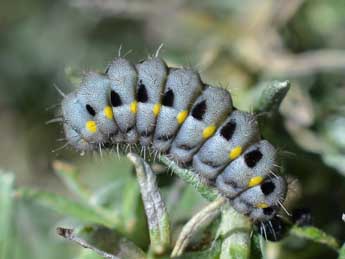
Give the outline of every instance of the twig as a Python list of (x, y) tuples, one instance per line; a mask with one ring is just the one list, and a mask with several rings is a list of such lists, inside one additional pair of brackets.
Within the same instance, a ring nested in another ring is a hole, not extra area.
[(74, 242), (85, 248), (90, 249), (99, 255), (105, 258), (112, 259), (121, 259), (121, 258), (100, 250), (87, 242), (84, 240), (74, 235), (74, 231), (75, 230), (66, 228), (58, 227), (56, 230), (57, 234), (65, 238), (66, 239)]
[(187, 246), (190, 241), (192, 237), (201, 227), (205, 226), (205, 222), (209, 222), (217, 216), (219, 212), (220, 207), (224, 205), (227, 200), (225, 197), (219, 197), (191, 218), (181, 231), (174, 248), (172, 252), (171, 257), (181, 256), (183, 252)]

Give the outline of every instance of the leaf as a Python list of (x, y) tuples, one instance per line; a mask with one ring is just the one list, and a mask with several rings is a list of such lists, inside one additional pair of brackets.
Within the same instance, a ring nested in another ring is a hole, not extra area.
[(12, 250), (11, 245), (10, 239), (12, 222), (13, 206), (13, 201), (12, 196), (14, 181), (14, 175), (11, 173), (4, 173), (0, 170), (0, 258), (11, 258), (10, 254)]
[(16, 193), (16, 197), (26, 200), (30, 200), (64, 215), (68, 215), (85, 222), (94, 223), (100, 224), (112, 228), (116, 227), (119, 231), (123, 229), (122, 225), (118, 216), (108, 212), (100, 208), (95, 207), (91, 207), (85, 204), (77, 202), (62, 196), (53, 193), (35, 190), (33, 189), (26, 189), (22, 188), (24, 189), (19, 189)]
[(321, 230), (317, 228), (312, 226), (304, 227), (293, 226), (290, 231), (291, 234), (302, 238), (305, 238), (312, 241), (319, 243), (324, 244), (331, 248), (336, 250), (339, 248), (339, 244), (337, 240), (334, 237), (327, 234)]
[(171, 238), (170, 227), (170, 222), (165, 203), (162, 197), (157, 184), (156, 177), (148, 163), (136, 154), (130, 152), (127, 156), (128, 158), (133, 164), (135, 166), (137, 178), (139, 184), (141, 195), (145, 210), (148, 223), (152, 251), (157, 254), (162, 254), (170, 245)]
[(71, 191), (78, 196), (77, 197), (82, 199), (82, 200), (86, 201), (90, 198), (91, 194), (89, 190), (84, 186), (82, 184), (78, 178), (79, 174), (76, 168), (69, 164), (59, 161), (54, 161), (53, 163), (53, 167), (56, 173), (64, 183), (70, 191)]
[(220, 225), (219, 230), (219, 234), (224, 240), (222, 244), (220, 259), (247, 259), (250, 254), (250, 249), (251, 245), (250, 234), (252, 230), (252, 223), (248, 217), (239, 213), (229, 206), (228, 207), (224, 206), (225, 207), (222, 212), (222, 216)]
[(339, 250), (339, 254), (338, 259), (345, 259), (345, 242)]
[(98, 255), (94, 252), (91, 250), (89, 250), (83, 249), (80, 254), (76, 257), (73, 259), (105, 259), (99, 255)]
[(181, 168), (174, 162), (165, 156), (161, 156), (160, 155), (159, 160), (183, 180), (187, 183), (191, 185), (206, 199), (210, 201), (212, 201), (218, 197), (219, 193), (216, 188), (210, 186), (201, 179), (198, 175), (191, 171), (186, 169)]
[(124, 237), (118, 232), (114, 230), (102, 226), (95, 225), (85, 226), (80, 229), (75, 231), (71, 229), (57, 228), (58, 234), (71, 241), (73, 241), (85, 248), (91, 249), (93, 251), (98, 254), (111, 256), (114, 258), (143, 259), (145, 258), (145, 253), (138, 247), (135, 244)]
[(253, 259), (262, 259), (264, 258), (263, 253), (262, 251), (263, 247), (261, 247), (261, 241), (262, 237), (259, 234), (255, 233), (257, 234), (253, 234), (251, 240), (251, 251), (250, 258)]
[(273, 81), (271, 82), (261, 83), (259, 88), (258, 86), (258, 90), (261, 90), (261, 94), (254, 103), (254, 111), (257, 113), (267, 112), (270, 113), (276, 113), (278, 110), (280, 105), (287, 93), (290, 88), (290, 82), (288, 81)]
[(174, 258), (179, 259), (218, 259), (220, 255), (221, 252), (222, 240), (223, 239), (219, 238), (217, 240), (216, 239), (210, 248), (204, 251), (196, 252), (185, 253), (184, 255), (177, 257)]

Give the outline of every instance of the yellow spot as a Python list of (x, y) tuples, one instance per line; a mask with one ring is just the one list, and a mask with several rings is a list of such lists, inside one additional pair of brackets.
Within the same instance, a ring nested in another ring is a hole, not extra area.
[(211, 125), (207, 127), (203, 130), (203, 138), (206, 139), (213, 135), (216, 129), (216, 126), (215, 125)]
[(261, 203), (257, 203), (256, 206), (258, 208), (265, 209), (263, 208), (267, 208), (270, 206), (266, 203), (262, 202)]
[(248, 187), (252, 187), (257, 185), (261, 183), (263, 181), (263, 177), (259, 176), (258, 176), (251, 178), (248, 183)]
[(133, 101), (130, 105), (130, 110), (132, 113), (136, 113), (137, 111), (137, 101)]
[(114, 119), (113, 118), (113, 112), (111, 107), (110, 106), (106, 106), (103, 111), (105, 117), (109, 119), (110, 120)]
[(178, 124), (182, 124), (185, 120), (188, 114), (188, 111), (184, 110), (180, 112), (179, 113), (176, 118), (178, 123)]
[(229, 156), (231, 160), (233, 160), (237, 158), (237, 157), (241, 155), (242, 151), (242, 147), (238, 146), (234, 148), (230, 151)]
[(86, 124), (86, 126), (85, 126), (88, 131), (92, 133), (95, 133), (97, 130), (97, 125), (95, 121), (89, 120), (91, 121), (87, 121)]
[(152, 110), (155, 117), (157, 117), (159, 113), (161, 108), (161, 104), (159, 103), (155, 103), (157, 104), (154, 104), (153, 110)]

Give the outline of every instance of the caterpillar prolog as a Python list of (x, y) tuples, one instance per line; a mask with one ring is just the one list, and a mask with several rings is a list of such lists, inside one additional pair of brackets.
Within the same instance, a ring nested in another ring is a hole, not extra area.
[(276, 149), (266, 139), (262, 140), (256, 116), (250, 113), (238, 110), (233, 107), (231, 95), (227, 90), (202, 83), (198, 73), (189, 68), (168, 68), (163, 60), (155, 56), (134, 65), (124, 58), (118, 57), (108, 66), (104, 74), (90, 72), (85, 75), (78, 90), (63, 97), (61, 110), (65, 135), (68, 143), (78, 150), (87, 151), (105, 147), (113, 147), (119, 144), (140, 144), (142, 148), (151, 150), (160, 154), (166, 154), (174, 161), (178, 162), (181, 166), (190, 168), (217, 188), (222, 195), (226, 196), (235, 210), (250, 217), (254, 222), (268, 221), (275, 217), (285, 198), (287, 190), (287, 183), (285, 177), (280, 175)]

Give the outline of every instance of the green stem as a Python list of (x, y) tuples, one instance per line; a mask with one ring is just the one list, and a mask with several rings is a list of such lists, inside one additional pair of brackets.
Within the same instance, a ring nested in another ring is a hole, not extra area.
[(210, 201), (212, 201), (216, 199), (220, 195), (216, 188), (209, 186), (209, 184), (202, 180), (198, 175), (191, 171), (187, 169), (180, 168), (177, 164), (165, 156), (159, 156), (159, 161), (163, 163), (165, 165), (170, 169), (177, 175), (186, 182), (191, 185), (205, 198)]

